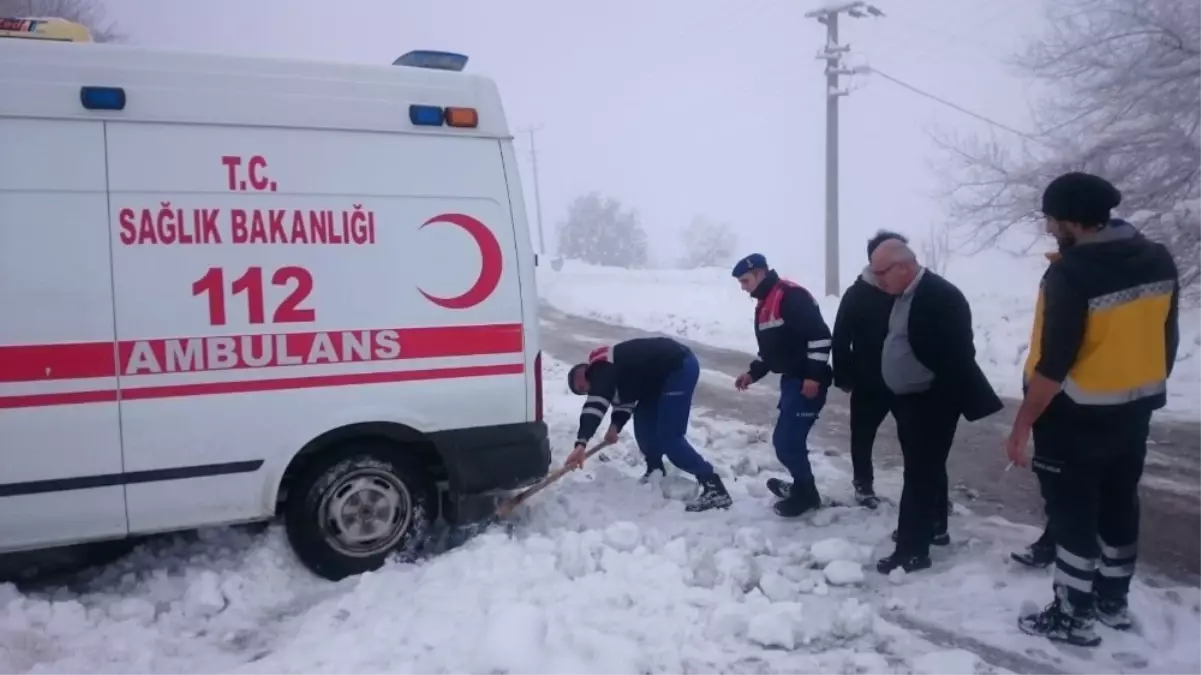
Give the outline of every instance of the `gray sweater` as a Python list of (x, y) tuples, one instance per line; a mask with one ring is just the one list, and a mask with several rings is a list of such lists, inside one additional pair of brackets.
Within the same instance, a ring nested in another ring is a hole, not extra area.
[(915, 278), (896, 300), (890, 313), (888, 334), (883, 345), (881, 369), (884, 382), (893, 393), (898, 395), (925, 392), (933, 386), (934, 374), (916, 358), (909, 340), (909, 318), (915, 290), (925, 275), (925, 268), (921, 268)]

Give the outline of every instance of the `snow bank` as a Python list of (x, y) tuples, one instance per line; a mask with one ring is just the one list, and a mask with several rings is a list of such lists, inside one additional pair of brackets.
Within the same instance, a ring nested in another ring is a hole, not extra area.
[[(576, 261), (566, 261), (561, 272), (539, 267), (539, 292), (545, 301), (562, 311), (604, 321), (691, 339), (708, 345), (754, 353), (756, 348), (752, 327), (752, 302), (724, 269), (634, 271), (585, 265)], [(997, 389), (1004, 395), (1021, 396), (1021, 369), (1028, 350), (1034, 301), (1042, 263), (1038, 257), (1014, 261), (996, 256), (974, 267), (970, 261), (956, 260), (948, 278), (960, 285), (972, 305), (978, 361)], [(1201, 419), (1201, 313), (1194, 309), (1182, 312), (1180, 354), (1170, 382), (1168, 407), (1160, 413), (1188, 419)], [(827, 323), (832, 327), (840, 299), (823, 297), (818, 300)], [(783, 274), (813, 290), (822, 288), (822, 280), (812, 275)]]
[[(865, 564), (889, 552), (897, 512), (887, 503), (875, 511), (840, 506), (793, 522), (778, 519), (758, 487), (777, 470), (739, 479), (730, 468), (748, 455), (763, 467), (775, 466), (757, 430), (708, 417), (700, 411), (688, 433), (725, 478), (735, 501), (730, 511), (689, 514), (658, 485), (639, 485), (639, 453), (629, 438), (532, 500), (515, 514), (512, 531), (496, 528), (437, 558), (331, 583), (313, 577), (296, 562), (278, 526), (261, 533), (226, 527), (156, 542), (73, 586), (22, 592), (0, 584), (0, 672), (346, 673), (350, 672), (575, 673), (642, 672), (1035, 672), (1200, 671), (1198, 589), (1152, 589), (1137, 578), (1132, 595), (1139, 631), (1125, 636), (1104, 630), (1105, 646), (1092, 652), (1063, 650), (1019, 633), (1014, 622), (1021, 604), (1050, 600), (1049, 575), (1015, 570), (1004, 554), (1036, 537), (1034, 530), (960, 514), (950, 521), (956, 546), (935, 551), (935, 568), (892, 583)], [(548, 390), (546, 415), (559, 462), (570, 447), (581, 400)], [(850, 480), (844, 458), (811, 454), (822, 491), (841, 499), (849, 498)], [(546, 360), (549, 381), (564, 378), (566, 365)], [(881, 475), (880, 490), (895, 499), (896, 484)], [(914, 621), (937, 626), (941, 632), (907, 629)], [(690, 483), (669, 467), (669, 480)]]

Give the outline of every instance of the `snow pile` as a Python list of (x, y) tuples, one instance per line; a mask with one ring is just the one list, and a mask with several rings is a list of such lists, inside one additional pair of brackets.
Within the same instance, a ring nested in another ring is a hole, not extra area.
[[(629, 270), (593, 266), (567, 260), (559, 273), (545, 266), (538, 269), (539, 292), (545, 302), (567, 313), (684, 338), (717, 347), (753, 353), (757, 351), (752, 328), (753, 303), (726, 270), (709, 268), (694, 270)], [(999, 259), (958, 261), (947, 274), (966, 294), (972, 306), (978, 362), (1000, 393), (1011, 396), (1021, 396), (1021, 370), (1028, 351), (1034, 302), (1044, 260), (1038, 255), (1022, 260)], [(1180, 319), (1181, 339), (1178, 361), (1170, 381), (1168, 406), (1162, 413), (1196, 420), (1201, 414), (1201, 314), (1196, 309), (1182, 311)], [(818, 300), (824, 317), (832, 329), (840, 298), (822, 297)], [(822, 287), (822, 280), (815, 275), (791, 275), (784, 269), (781, 273), (817, 293)], [(859, 271), (848, 271), (845, 287), (851, 283), (850, 275)]]
[[(49, 588), (24, 592), (0, 584), (0, 672), (464, 672), (598, 673), (619, 672), (1078, 672), (1115, 671), (1198, 672), (1198, 589), (1152, 588), (1136, 579), (1132, 605), (1140, 623), (1138, 631), (1124, 636), (1103, 629), (1105, 644), (1092, 652), (1059, 649), (1018, 632), (1014, 622), (1021, 604), (1050, 600), (1049, 575), (1014, 570), (1004, 555), (1035, 537), (1033, 529), (963, 514), (951, 519), (952, 548), (935, 550), (935, 568), (891, 583), (870, 567), (876, 557), (889, 553), (896, 512), (887, 502), (876, 511), (839, 506), (789, 522), (770, 513), (771, 498), (754, 488), (779, 471), (767, 468), (752, 479), (739, 479), (731, 468), (748, 455), (762, 467), (776, 467), (767, 444), (750, 441), (759, 431), (698, 413), (689, 434), (724, 476), (735, 501), (730, 510), (689, 515), (680, 501), (664, 497), (663, 485), (639, 485), (638, 453), (630, 438), (521, 507), (511, 532), (497, 527), (436, 558), (332, 583), (314, 578), (297, 563), (277, 525), (260, 532), (226, 527), (153, 543), (72, 588)], [(548, 391), (546, 415), (560, 459), (570, 444), (581, 401)], [(823, 493), (849, 498), (850, 480), (843, 458), (811, 454)], [(565, 377), (566, 365), (548, 359), (547, 378)], [(690, 483), (670, 468), (667, 482)]]

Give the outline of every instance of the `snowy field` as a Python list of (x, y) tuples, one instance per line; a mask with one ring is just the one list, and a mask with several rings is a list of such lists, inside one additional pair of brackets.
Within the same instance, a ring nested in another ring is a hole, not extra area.
[[(559, 273), (545, 264), (538, 269), (539, 293), (545, 301), (564, 312), (690, 339), (713, 346), (756, 353), (752, 321), (753, 303), (725, 269), (631, 271), (567, 261)], [(954, 261), (946, 276), (963, 290), (972, 306), (978, 361), (1001, 395), (1021, 396), (1021, 370), (1027, 354), (1037, 287), (1044, 261), (1038, 255), (1019, 261), (998, 258)], [(1180, 318), (1181, 340), (1177, 364), (1170, 380), (1168, 405), (1156, 415), (1197, 420), (1201, 415), (1201, 314), (1196, 309), (1183, 311)], [(820, 296), (822, 279), (781, 269), (781, 275), (804, 285)], [(832, 330), (839, 298), (820, 297), (822, 313)], [(844, 290), (861, 270), (844, 270)]]
[[(871, 564), (890, 549), (899, 477), (881, 475), (877, 488), (888, 501), (876, 512), (837, 506), (789, 523), (772, 516), (764, 479), (783, 475), (767, 443), (770, 432), (701, 414), (694, 416), (690, 436), (725, 477), (736, 502), (730, 511), (686, 515), (682, 505), (696, 487), (675, 473), (655, 485), (638, 485), (639, 457), (629, 438), (613, 449), (607, 462), (595, 461), (531, 501), (507, 532), (498, 528), (426, 563), (394, 566), (336, 584), (316, 579), (295, 561), (278, 526), (261, 533), (222, 528), (151, 544), (74, 586), (25, 592), (0, 584), (0, 672), (283, 672), (627, 673), (689, 672), (986, 673), (999, 672), (1200, 672), (1201, 595), (1196, 588), (1150, 588), (1137, 578), (1131, 604), (1139, 623), (1135, 633), (1120, 634), (1101, 627), (1104, 644), (1093, 651), (1065, 648), (1019, 633), (1014, 623), (1019, 611), (1050, 601), (1050, 573), (1018, 569), (1006, 554), (1036, 537), (1035, 529), (974, 516), (960, 503), (951, 522), (952, 547), (934, 550), (935, 568), (910, 576), (882, 577)], [(581, 401), (548, 389), (547, 411), (558, 461), (569, 448)], [(849, 500), (848, 462), (839, 453), (814, 451), (815, 472), (825, 494)], [(546, 363), (548, 381), (562, 381), (566, 365)]]

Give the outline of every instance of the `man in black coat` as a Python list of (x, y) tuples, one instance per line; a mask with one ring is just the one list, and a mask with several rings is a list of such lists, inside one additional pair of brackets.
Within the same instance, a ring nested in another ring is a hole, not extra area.
[(946, 540), (948, 479), (946, 465), (960, 415), (972, 422), (1002, 410), (1004, 406), (976, 362), (970, 305), (959, 289), (941, 276), (920, 266), (910, 246), (896, 239), (880, 243), (871, 257), (871, 270), (884, 290), (896, 296), (882, 353), (881, 370), (884, 381), (894, 396), (893, 412), (904, 459), (904, 481), (894, 553), (878, 562), (877, 570), (886, 574), (899, 567), (909, 572), (930, 567), (929, 546), (935, 537)]
[[(835, 386), (850, 394), (850, 441), (853, 470), (853, 485), (857, 502), (870, 509), (878, 508), (879, 500), (874, 492), (873, 447), (879, 426), (890, 411), (893, 397), (884, 382), (881, 372), (881, 354), (895, 297), (882, 289), (869, 264), (844, 294), (838, 308), (833, 329), (833, 373)], [(908, 241), (902, 234), (881, 230), (866, 243), (868, 260), (880, 244), (887, 240)]]

